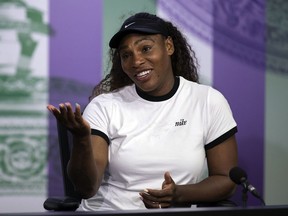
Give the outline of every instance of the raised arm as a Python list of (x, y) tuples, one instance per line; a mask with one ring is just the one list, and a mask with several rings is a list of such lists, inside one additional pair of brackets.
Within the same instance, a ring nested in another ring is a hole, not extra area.
[(60, 104), (58, 109), (52, 105), (48, 105), (47, 107), (50, 112), (52, 112), (56, 119), (66, 126), (71, 132), (73, 136), (73, 146), (67, 170), (69, 178), (70, 178), (76, 190), (84, 199), (92, 197), (97, 191), (101, 183), (105, 169), (107, 165), (108, 157), (108, 145), (106, 141), (99, 136), (93, 135), (91, 137), (91, 131), (89, 123), (82, 118), (81, 112), (80, 105), (77, 104), (74, 113), (70, 103), (66, 103), (64, 104)]

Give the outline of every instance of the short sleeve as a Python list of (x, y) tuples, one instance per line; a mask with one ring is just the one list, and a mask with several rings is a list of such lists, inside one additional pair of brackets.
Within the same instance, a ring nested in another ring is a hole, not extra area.
[(210, 88), (207, 99), (207, 131), (206, 138), (205, 142), (206, 144), (205, 148), (208, 149), (214, 146), (219, 144), (227, 139), (233, 135), (237, 132), (237, 125), (235, 121), (230, 107), (225, 97), (217, 89)]
[(109, 143), (108, 133), (108, 129), (109, 119), (107, 112), (107, 108), (102, 104), (100, 100), (96, 97), (87, 105), (83, 113), (83, 118), (90, 124), (91, 130), (91, 134), (98, 135), (102, 137)]

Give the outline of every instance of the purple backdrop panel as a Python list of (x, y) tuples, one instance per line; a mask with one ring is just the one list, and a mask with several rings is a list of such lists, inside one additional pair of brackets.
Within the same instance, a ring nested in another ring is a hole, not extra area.
[[(248, 175), (248, 179), (257, 189), (263, 195), (263, 175), (264, 163), (263, 159), (264, 151), (264, 108), (265, 86), (265, 10), (264, 1), (258, 1), (242, 0), (240, 1), (215, 1), (214, 8), (214, 54), (213, 52), (214, 87), (221, 91), (229, 101), (238, 125), (238, 130), (237, 137), (239, 149), (239, 166), (246, 170)], [(248, 205), (260, 205), (260, 202), (249, 193)], [(242, 204), (240, 187), (235, 196), (237, 203)]]
[(65, 77), (68, 79), (80, 80), (92, 84), (98, 81), (101, 75), (102, 32), (102, 1), (88, 0), (83, 1), (79, 0), (63, 0), (59, 1), (50, 1), (50, 22), (55, 32), (54, 36), (51, 37), (50, 56), (51, 65), (50, 72), (51, 76), (58, 76)]
[[(49, 84), (49, 103), (56, 105), (62, 102), (71, 102), (72, 104), (79, 103), (83, 109), (88, 102), (88, 98), (92, 92), (92, 88), (100, 81), (102, 74), (101, 69), (102, 55), (102, 1), (88, 0), (63, 0), (59, 1), (50, 1), (50, 23), (54, 33), (50, 39), (50, 60), (49, 71), (50, 75)], [(56, 121), (51, 113), (49, 116), (49, 153), (48, 158), (49, 162), (48, 193), (49, 196), (63, 195), (62, 173), (60, 163), (60, 159), (58, 147), (58, 140), (56, 131)]]

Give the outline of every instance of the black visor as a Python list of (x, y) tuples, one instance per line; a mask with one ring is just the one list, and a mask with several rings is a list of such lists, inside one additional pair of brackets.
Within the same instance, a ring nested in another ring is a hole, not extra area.
[(125, 35), (132, 33), (157, 34), (161, 34), (165, 36), (168, 36), (168, 32), (166, 28), (165, 29), (164, 21), (158, 17), (154, 15), (145, 13), (141, 13), (142, 16), (139, 15), (141, 14), (137, 14), (125, 20), (119, 31), (112, 37), (108, 45), (112, 48), (118, 48), (119, 44)]

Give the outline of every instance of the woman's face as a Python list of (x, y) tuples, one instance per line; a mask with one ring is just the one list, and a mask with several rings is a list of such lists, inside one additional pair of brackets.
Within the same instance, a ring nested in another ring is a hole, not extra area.
[(123, 38), (118, 49), (120, 57), (123, 70), (137, 86), (139, 88), (143, 91), (153, 96), (161, 96), (167, 94), (172, 88), (174, 84), (174, 77), (170, 58), (174, 51), (174, 46), (171, 37), (165, 38), (161, 34), (153, 35), (129, 34)]

